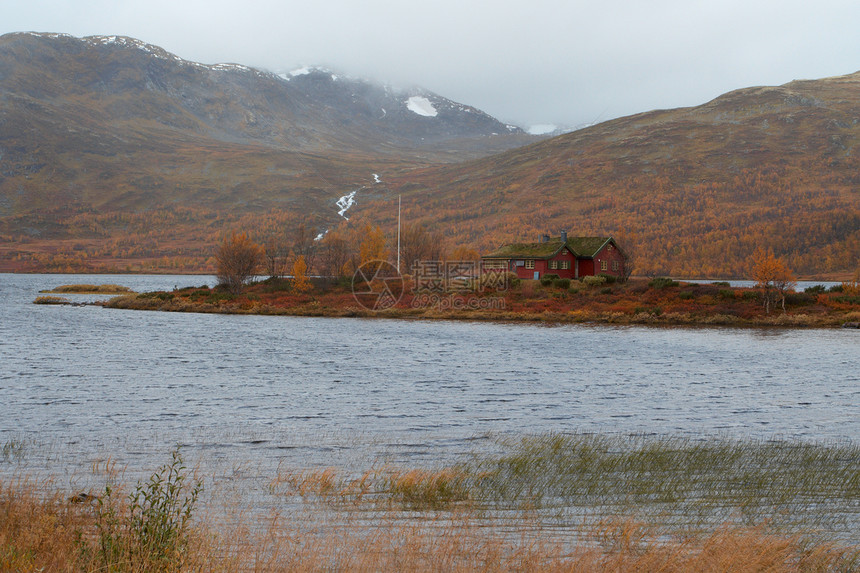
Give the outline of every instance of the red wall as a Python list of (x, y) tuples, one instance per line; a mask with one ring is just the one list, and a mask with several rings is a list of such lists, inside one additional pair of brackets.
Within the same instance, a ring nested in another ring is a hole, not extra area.
[[(562, 278), (574, 278), (575, 266), (575, 257), (566, 249), (562, 249), (562, 251), (554, 257), (549, 260), (534, 260), (535, 265), (533, 269), (528, 269), (523, 266), (516, 267), (516, 273), (519, 278), (524, 279), (533, 279), (535, 271), (539, 272), (539, 277), (543, 277), (546, 274), (555, 274)], [(567, 261), (571, 264), (569, 269), (550, 269), (549, 265), (551, 259), (555, 261)]]
[[(593, 274), (606, 274), (620, 277), (624, 275), (624, 258), (620, 251), (610, 243), (598, 252), (594, 258)], [(606, 270), (603, 270), (601, 263), (606, 262)], [(613, 267), (613, 263), (617, 263), (617, 269)], [(582, 271), (582, 265), (579, 270)], [(579, 274), (582, 276), (582, 272)]]

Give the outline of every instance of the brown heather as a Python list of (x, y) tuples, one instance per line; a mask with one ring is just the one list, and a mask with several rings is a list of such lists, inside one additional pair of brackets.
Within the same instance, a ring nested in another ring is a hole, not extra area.
[(440, 320), (479, 320), (560, 323), (591, 323), (696, 326), (777, 327), (837, 327), (857, 320), (860, 297), (833, 290), (816, 294), (804, 292), (788, 293), (785, 312), (780, 309), (767, 315), (759, 288), (734, 288), (688, 282), (675, 282), (674, 286), (662, 288), (650, 286), (653, 281), (633, 278), (625, 283), (599, 289), (579, 288), (578, 281), (570, 290), (541, 285), (536, 281), (523, 281), (503, 292), (486, 291), (467, 294), (476, 298), (501, 299), (504, 303), (501, 308), (445, 309), (434, 306), (414, 308), (412, 295), (406, 293), (395, 306), (379, 312), (359, 307), (348, 285), (327, 284), (315, 286), (311, 293), (294, 293), (289, 286), (273, 286), (263, 282), (248, 286), (241, 295), (235, 296), (218, 289), (194, 288), (116, 297), (102, 304), (110, 308), (187, 312), (331, 317), (416, 318)]

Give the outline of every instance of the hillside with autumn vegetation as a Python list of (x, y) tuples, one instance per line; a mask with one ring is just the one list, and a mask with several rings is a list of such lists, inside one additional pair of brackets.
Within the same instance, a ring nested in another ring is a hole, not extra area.
[(0, 269), (63, 271), (210, 271), (213, 246), (229, 228), (247, 228), (259, 236), (271, 227), (282, 228), (300, 220), (321, 229), (341, 221), (337, 199), (355, 190), (373, 186), (377, 175), (480, 157), (538, 140), (472, 107), (419, 88), (401, 90), (317, 68), (277, 74), (236, 64), (208, 65), (192, 62), (136, 39), (116, 36), (75, 37), (56, 34), (19, 33), (0, 36)]
[(399, 195), (404, 223), (439, 238), (437, 254), (462, 257), (488, 252), (508, 242), (534, 241), (543, 233), (615, 237), (634, 260), (634, 274), (732, 278), (749, 276), (749, 258), (757, 248), (772, 249), (799, 277), (851, 278), (860, 264), (860, 74), (737, 90), (697, 107), (654, 111), (610, 121), (554, 138), (537, 140), (474, 109), (426, 92), (399, 92), (316, 69), (285, 77), (233, 64), (208, 66), (183, 60), (156, 47), (130, 38), (12, 34), (0, 37), (0, 271), (97, 272), (213, 272), (216, 245), (231, 232), (244, 232), (261, 244), (293, 236), (294, 231), (357, 245), (365, 228), (380, 226), (393, 253)]
[[(540, 234), (566, 229), (571, 235), (615, 235), (635, 257), (635, 273), (695, 277), (748, 277), (749, 257), (758, 247), (771, 248), (798, 274), (809, 276), (850, 276), (860, 262), (860, 72), (846, 76), (734, 91), (698, 107), (650, 112), (614, 120), (486, 159), (400, 175), (388, 181), (392, 196), (402, 192), (405, 218), (448, 233), (455, 242), (471, 245), (485, 253), (506, 242), (536, 241)], [(386, 201), (363, 205), (370, 214), (388, 214), (388, 225), (395, 210), (384, 206)]]

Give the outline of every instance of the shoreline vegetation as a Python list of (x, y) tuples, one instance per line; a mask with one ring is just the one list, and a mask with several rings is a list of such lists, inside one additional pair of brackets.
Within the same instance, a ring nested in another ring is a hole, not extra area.
[(103, 284), (99, 285), (89, 284), (72, 284), (68, 285), (61, 285), (52, 289), (39, 291), (40, 293), (59, 294), (113, 294), (117, 295), (130, 294), (137, 294), (131, 288), (124, 286), (113, 284)]
[[(860, 327), (860, 285), (854, 280), (827, 289), (819, 285), (800, 292), (785, 292), (784, 309), (773, 304), (773, 294), (757, 287), (732, 287), (726, 282), (704, 283), (678, 281), (662, 278), (610, 282), (604, 277), (587, 277), (582, 281), (546, 278), (536, 281), (512, 279), (503, 288), (470, 288), (455, 292), (430, 292), (418, 290), (407, 275), (396, 303), (375, 311), (373, 296), (354, 296), (351, 282), (343, 280), (311, 279), (311, 287), (295, 288), (291, 279), (271, 278), (245, 286), (237, 293), (221, 286), (211, 288), (204, 286), (120, 296), (98, 303), (108, 308), (178, 312), (278, 315), (318, 317), (347, 317), (561, 323), (596, 323), (624, 325), (827, 327)], [(772, 298), (769, 305), (763, 304), (767, 297)]]
[[(0, 478), (0, 571), (109, 571), (510, 571), (713, 571), (756, 572), (856, 571), (860, 566), (858, 539), (860, 472), (856, 464), (860, 451), (853, 443), (816, 444), (795, 441), (552, 433), (499, 439), (500, 452), (475, 454), (458, 464), (441, 467), (398, 467), (358, 459), (351, 468), (279, 468), (245, 492), (252, 497), (270, 499), (270, 506), (236, 508), (236, 484), (186, 468), (179, 451), (148, 479), (129, 489), (106, 467), (93, 478), (102, 485), (88, 492), (60, 490), (48, 479)], [(27, 460), (29, 445), (6, 444), (3, 461)]]

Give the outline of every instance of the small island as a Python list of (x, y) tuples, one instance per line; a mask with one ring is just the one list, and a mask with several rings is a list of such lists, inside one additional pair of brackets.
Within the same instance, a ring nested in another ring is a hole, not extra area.
[(440, 291), (418, 288), (413, 278), (408, 276), (393, 286), (383, 278), (360, 285), (348, 280), (308, 279), (299, 287), (293, 278), (272, 278), (249, 284), (236, 293), (225, 286), (190, 287), (167, 292), (153, 292), (116, 297), (99, 304), (111, 308), (186, 312), (304, 316), (512, 321), (555, 323), (576, 323), (814, 327), (838, 327), (860, 324), (860, 293), (854, 283), (832, 287), (815, 286), (803, 292), (788, 292), (778, 305), (765, 304), (774, 293), (756, 287), (731, 287), (727, 282), (703, 283), (677, 281), (665, 278), (633, 279), (621, 282), (601, 277), (588, 277), (580, 281), (545, 276), (540, 280), (520, 280), (509, 276), (506, 283), (481, 286), (464, 282), (460, 290)]
[(819, 285), (796, 292), (796, 281), (787, 266), (769, 250), (756, 251), (751, 264), (754, 287), (733, 287), (727, 282), (700, 283), (661, 277), (631, 278), (632, 257), (610, 237), (570, 237), (563, 231), (558, 239), (545, 234), (538, 243), (510, 243), (485, 256), (448, 261), (405, 257), (406, 265), (390, 262), (381, 230), (367, 229), (356, 260), (333, 266), (339, 273), (328, 277), (310, 277), (305, 257), (294, 248), (292, 270), (288, 277), (277, 271), (290, 265), (269, 265), (270, 278), (260, 281), (254, 277), (269, 250), (254, 243), (243, 233), (226, 238), (216, 253), (218, 285), (119, 296), (99, 304), (112, 308), (188, 312), (306, 316), (511, 321), (562, 323), (816, 327), (860, 326), (860, 276), (829, 288)]
[(69, 285), (62, 285), (49, 290), (42, 290), (41, 293), (62, 294), (103, 294), (107, 295), (134, 294), (136, 293), (129, 287), (113, 284), (103, 284), (99, 285), (87, 284), (71, 284)]

